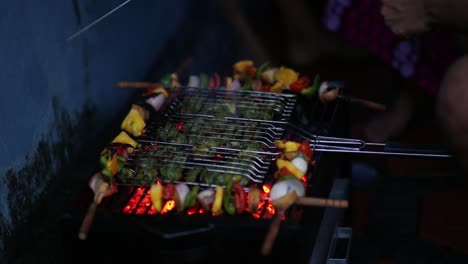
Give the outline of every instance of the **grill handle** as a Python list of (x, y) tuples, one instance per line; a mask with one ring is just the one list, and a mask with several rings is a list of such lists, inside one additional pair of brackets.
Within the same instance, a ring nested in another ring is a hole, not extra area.
[(359, 139), (343, 138), (334, 137), (316, 136), (312, 134), (308, 135), (312, 137), (309, 140), (311, 147), (314, 151), (321, 152), (347, 153), (356, 154), (386, 155), (389, 156), (409, 156), (420, 157), (449, 158), (453, 156), (448, 150), (438, 147), (419, 146), (415, 145), (391, 142), (385, 143), (370, 143)]
[(411, 156), (411, 155), (427, 157), (451, 157), (450, 153), (446, 150), (439, 147), (428, 147), (424, 148), (420, 146), (410, 145), (390, 142), (385, 144), (384, 148), (384, 152), (398, 155), (398, 154)]
[(326, 264), (349, 264), (349, 259), (351, 246), (352, 232), (352, 228), (346, 227), (336, 227), (335, 230), (330, 247)]

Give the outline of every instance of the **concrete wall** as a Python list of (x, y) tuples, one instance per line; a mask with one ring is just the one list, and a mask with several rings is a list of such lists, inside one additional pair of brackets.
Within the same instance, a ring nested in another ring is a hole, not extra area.
[[(15, 233), (15, 227), (24, 222), (51, 182), (57, 178), (59, 169), (72, 161), (81, 143), (106, 128), (116, 113), (121, 112), (135, 92), (116, 88), (115, 83), (120, 80), (142, 80), (161, 53), (166, 43), (177, 31), (185, 17), (187, 0), (164, 1), (150, 0), (133, 1), (82, 36), (70, 42), (65, 41), (70, 35), (119, 4), (123, 0), (70, 0), (32, 1), (16, 0), (0, 2), (0, 59), (2, 63), (0, 70), (1, 95), (0, 100), (0, 259), (6, 247), (3, 240)], [(171, 70), (160, 66), (161, 71)]]

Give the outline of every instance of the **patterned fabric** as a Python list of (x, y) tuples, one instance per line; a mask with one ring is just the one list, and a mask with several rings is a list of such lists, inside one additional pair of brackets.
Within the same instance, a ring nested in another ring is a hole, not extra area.
[(440, 32), (432, 31), (423, 35), (415, 36), (408, 39), (404, 39), (394, 35), (386, 25), (380, 11), (380, 0), (328, 0), (325, 15), (323, 19), (323, 23), (328, 30), (337, 33), (346, 40), (359, 45), (365, 48), (373, 55), (391, 65), (394, 69), (398, 71), (402, 77), (413, 80), (418, 86), (431, 95), (435, 95), (437, 91), (444, 73), (457, 56), (454, 42), (450, 35)]

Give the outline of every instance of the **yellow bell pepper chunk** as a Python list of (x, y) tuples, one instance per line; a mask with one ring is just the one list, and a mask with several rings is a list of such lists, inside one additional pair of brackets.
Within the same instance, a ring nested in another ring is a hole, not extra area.
[(121, 131), (118, 136), (114, 138), (114, 139), (111, 143), (129, 144), (130, 145), (134, 148), (136, 147), (138, 143), (128, 135), (125, 131)]
[(212, 212), (216, 215), (221, 215), (223, 211), (222, 210), (223, 194), (224, 190), (223, 187), (219, 186), (216, 188), (216, 192), (214, 201), (212, 205)]
[(276, 81), (282, 81), (285, 86), (288, 86), (294, 82), (298, 79), (299, 74), (290, 68), (282, 67), (277, 71), (275, 72), (274, 76)]
[(285, 142), (282, 140), (275, 140), (274, 143), (276, 147), (280, 149), (284, 149), (285, 147)]
[(231, 77), (226, 77), (226, 85), (225, 85), (227, 89), (231, 89), (232, 88), (232, 84), (233, 80)]
[(300, 180), (304, 175), (301, 171), (297, 168), (289, 161), (282, 159), (277, 159), (276, 162), (277, 166), (279, 170), (284, 167), (285, 167), (296, 177)]
[(276, 164), (279, 170), (281, 170), (284, 166), (285, 168), (286, 164), (287, 160), (281, 159), (277, 159), (276, 162)]
[(270, 88), (270, 92), (277, 93), (282, 93), (283, 89), (284, 85), (285, 87), (285, 82), (281, 80), (279, 81), (278, 81)]
[(122, 129), (136, 137), (141, 136), (145, 127), (145, 122), (137, 110), (133, 109), (132, 108), (126, 117), (123, 121), (121, 125), (121, 129)]
[(160, 184), (154, 184), (151, 186), (150, 193), (150, 198), (153, 205), (157, 212), (160, 212), (162, 208), (162, 202), (163, 186)]
[(253, 61), (249, 60), (241, 60), (243, 61), (238, 61), (238, 62), (234, 64), (233, 69), (234, 67), (235, 72), (242, 73), (244, 73), (248, 68), (253, 66), (254, 65)]
[(284, 152), (293, 152), (298, 150), (301, 144), (294, 141), (286, 141), (286, 142), (282, 140), (275, 140), (274, 145), (275, 143), (275, 146)]
[(299, 148), (301, 144), (293, 141), (287, 141), (285, 144), (285, 148), (284, 152), (290, 152), (297, 151)]

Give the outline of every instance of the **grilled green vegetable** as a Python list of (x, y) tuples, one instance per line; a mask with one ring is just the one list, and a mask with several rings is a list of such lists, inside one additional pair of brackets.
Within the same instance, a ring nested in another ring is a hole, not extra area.
[(198, 175), (202, 172), (202, 168), (200, 167), (195, 167), (187, 173), (186, 177), (186, 181), (191, 182), (195, 182), (197, 179)]
[(161, 177), (163, 180), (170, 181), (179, 181), (182, 177), (182, 167), (175, 165), (167, 165), (160, 168)]

